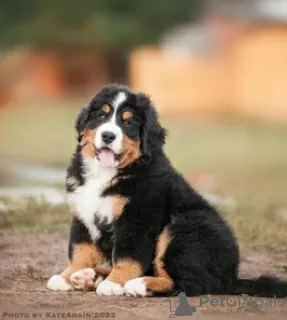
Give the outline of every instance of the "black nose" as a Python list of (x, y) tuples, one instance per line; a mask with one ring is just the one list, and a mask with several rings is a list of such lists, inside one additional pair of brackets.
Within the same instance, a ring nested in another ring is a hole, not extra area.
[(106, 131), (102, 133), (102, 139), (104, 143), (109, 144), (114, 141), (116, 137), (114, 133), (107, 131)]

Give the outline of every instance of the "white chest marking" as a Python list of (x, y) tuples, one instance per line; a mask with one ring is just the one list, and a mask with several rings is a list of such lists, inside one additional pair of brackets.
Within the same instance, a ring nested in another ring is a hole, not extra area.
[(100, 222), (106, 220), (107, 222), (111, 222), (113, 217), (112, 210), (112, 201), (111, 197), (102, 197), (101, 195), (103, 191), (107, 186), (107, 185), (116, 174), (116, 169), (112, 168), (102, 168), (95, 159), (84, 160), (86, 174), (85, 183), (83, 186), (79, 186), (74, 192), (68, 194), (68, 202), (71, 206), (75, 206), (77, 216), (85, 225), (88, 229), (93, 240), (95, 241), (101, 236), (100, 231), (95, 224), (95, 215)]

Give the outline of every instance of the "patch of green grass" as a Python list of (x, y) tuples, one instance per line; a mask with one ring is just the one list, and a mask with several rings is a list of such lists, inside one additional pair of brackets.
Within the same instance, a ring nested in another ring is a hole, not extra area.
[[(265, 203), (261, 206), (250, 203), (246, 204), (238, 203), (234, 208), (226, 206), (218, 206), (218, 208), (225, 218), (235, 231), (241, 245), (250, 249), (262, 249), (277, 252), (286, 251), (287, 245), (286, 231), (287, 225), (287, 220), (280, 213), (277, 206), (272, 206)], [(44, 202), (38, 202), (33, 199), (29, 199), (19, 202), (12, 201), (8, 199), (0, 198), (1, 203), (5, 203), (10, 209), (4, 212), (0, 212), (0, 233), (27, 234), (49, 234), (57, 232), (67, 237), (69, 232), (71, 217), (68, 207), (64, 205), (53, 206)]]
[(168, 122), (169, 136), (166, 148), (167, 153), (176, 167), (182, 172), (189, 173), (198, 170), (208, 173), (214, 178), (216, 190), (227, 195), (232, 195), (243, 201), (259, 203), (266, 200), (276, 204), (287, 205), (286, 191), (287, 187), (287, 151), (285, 139), (287, 135), (287, 126), (282, 124), (251, 121), (245, 120), (237, 121), (233, 119), (226, 122), (222, 120), (210, 123), (194, 123), (186, 122), (178, 124)]
[(0, 211), (0, 234), (3, 233), (8, 232), (16, 234), (48, 234), (58, 232), (64, 235), (68, 235), (69, 226), (71, 218), (68, 207), (67, 205), (60, 205), (54, 206), (43, 201), (37, 201), (32, 198), (28, 198), (24, 199), (19, 202), (2, 197), (0, 200), (1, 203), (8, 207), (8, 210)]
[(262, 249), (275, 252), (279, 252), (286, 251), (287, 245), (286, 231), (287, 225), (287, 220), (280, 213), (279, 208), (275, 205), (269, 205), (265, 203), (260, 205), (256, 203), (240, 203), (234, 208), (220, 206), (218, 209), (229, 223), (232, 227), (241, 245), (248, 248), (260, 250)]

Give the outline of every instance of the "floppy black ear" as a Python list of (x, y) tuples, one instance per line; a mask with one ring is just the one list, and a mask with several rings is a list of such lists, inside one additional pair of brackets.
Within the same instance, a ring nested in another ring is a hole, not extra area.
[(86, 107), (82, 109), (79, 114), (76, 121), (75, 126), (77, 133), (77, 138), (78, 142), (80, 142), (82, 137), (83, 130), (85, 129), (86, 124), (88, 120), (89, 112), (89, 107)]
[(141, 148), (143, 155), (150, 156), (153, 150), (161, 149), (165, 143), (166, 131), (160, 124), (158, 120), (158, 115), (150, 99), (146, 94), (140, 93), (138, 96), (138, 103), (144, 111), (144, 119), (141, 134)]

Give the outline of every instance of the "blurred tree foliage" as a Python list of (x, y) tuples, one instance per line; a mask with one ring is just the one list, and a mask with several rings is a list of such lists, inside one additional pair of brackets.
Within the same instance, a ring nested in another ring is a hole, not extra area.
[(0, 45), (8, 47), (19, 44), (31, 44), (37, 46), (85, 45), (110, 49), (118, 49), (127, 50), (137, 45), (156, 42), (167, 28), (190, 21), (196, 17), (204, 0), (0, 0)]

